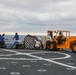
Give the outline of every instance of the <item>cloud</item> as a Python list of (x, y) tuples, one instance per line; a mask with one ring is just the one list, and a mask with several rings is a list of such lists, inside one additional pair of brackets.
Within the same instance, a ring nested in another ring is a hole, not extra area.
[(1, 27), (0, 32), (16, 32), (14, 31), (21, 32), (44, 32), (44, 33), (49, 29), (56, 30), (60, 29), (61, 31), (61, 29), (72, 30), (70, 31), (75, 32), (76, 26), (75, 27), (76, 23), (76, 3), (75, 5), (76, 1), (74, 0), (0, 0), (0, 29)]

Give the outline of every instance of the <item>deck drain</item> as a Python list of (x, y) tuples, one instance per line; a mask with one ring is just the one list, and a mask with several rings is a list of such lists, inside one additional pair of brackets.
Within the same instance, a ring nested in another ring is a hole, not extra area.
[(7, 68), (5, 67), (0, 67), (0, 69), (4, 69), (3, 70)]
[(9, 74), (14, 75), (20, 75), (20, 73), (18, 72), (12, 72)]
[(67, 68), (67, 70), (76, 70), (73, 68)]
[(45, 72), (47, 71), (43, 69), (39, 69), (41, 70), (38, 70), (38, 72)]

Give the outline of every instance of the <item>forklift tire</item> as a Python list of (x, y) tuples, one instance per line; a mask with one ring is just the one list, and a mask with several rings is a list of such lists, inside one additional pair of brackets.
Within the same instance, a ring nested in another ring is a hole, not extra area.
[(76, 42), (72, 44), (71, 47), (72, 50), (75, 54), (76, 52)]
[(50, 51), (56, 51), (56, 41), (55, 43), (54, 41), (50, 43)]

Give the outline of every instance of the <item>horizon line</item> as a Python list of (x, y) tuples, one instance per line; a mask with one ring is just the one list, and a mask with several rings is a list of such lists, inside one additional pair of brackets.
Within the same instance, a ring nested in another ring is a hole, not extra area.
[[(34, 32), (25, 32), (27, 33), (23, 32), (16, 32), (20, 35), (29, 35), (27, 34), (32, 35), (47, 35), (47, 33)], [(0, 32), (0, 34), (11, 35), (15, 35), (15, 32)]]
[[(20, 35), (29, 35), (27, 34), (32, 35), (47, 35), (47, 31), (46, 33), (42, 32), (25, 32), (27, 33), (23, 32), (16, 32)], [(4, 34), (3, 33), (6, 35), (15, 35), (15, 32), (0, 32), (0, 34)], [(76, 33), (70, 33), (71, 36), (76, 36)]]

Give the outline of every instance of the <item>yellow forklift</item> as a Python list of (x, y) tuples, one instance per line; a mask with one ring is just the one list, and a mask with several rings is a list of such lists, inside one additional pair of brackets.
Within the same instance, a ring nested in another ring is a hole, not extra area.
[[(64, 50), (68, 49), (69, 50), (70, 49), (74, 52), (76, 52), (76, 36), (70, 36), (70, 31), (64, 30), (60, 30), (56, 31), (52, 31), (52, 33), (53, 37), (51, 42), (50, 43), (50, 49), (48, 50), (55, 51), (56, 51), (60, 49), (66, 49)], [(64, 39), (63, 40), (59, 38), (59, 33), (63, 33), (64, 37)], [(46, 45), (47, 41), (46, 40), (46, 35), (44, 38), (44, 49), (46, 49)], [(51, 30), (48, 30), (48, 32), (51, 32)], [(61, 40), (61, 43), (59, 43), (59, 40)]]

